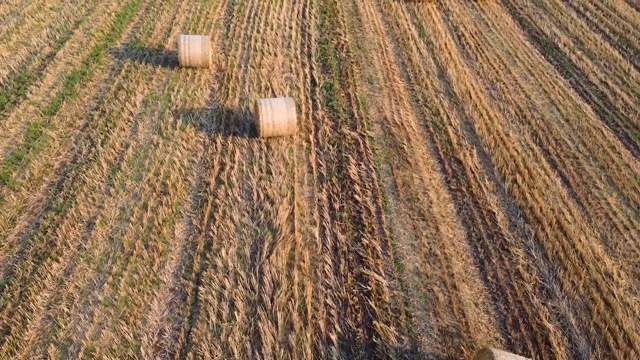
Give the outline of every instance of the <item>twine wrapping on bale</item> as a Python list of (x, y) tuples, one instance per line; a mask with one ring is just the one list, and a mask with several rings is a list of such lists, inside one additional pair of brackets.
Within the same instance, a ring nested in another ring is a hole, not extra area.
[(201, 35), (178, 35), (178, 58), (180, 66), (185, 67), (195, 67), (210, 68), (212, 61), (212, 54), (209, 36)]
[(530, 360), (530, 359), (501, 350), (490, 348), (483, 348), (477, 352), (473, 358), (473, 360)]
[(256, 126), (259, 137), (267, 137), (291, 135), (295, 133), (297, 124), (296, 108), (293, 99), (289, 98), (267, 98), (257, 100), (255, 106)]

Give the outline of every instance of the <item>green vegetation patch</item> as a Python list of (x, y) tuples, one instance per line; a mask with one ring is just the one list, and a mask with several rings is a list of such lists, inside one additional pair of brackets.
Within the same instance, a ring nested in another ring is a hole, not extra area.
[[(6, 185), (14, 188), (18, 185), (16, 181), (11, 178), (12, 173), (26, 162), (30, 153), (41, 151), (45, 146), (49, 138), (44, 134), (44, 130), (49, 127), (49, 123), (43, 119), (39, 121), (29, 122), (25, 133), (24, 140), (20, 146), (8, 155), (5, 161), (0, 167), (0, 185)], [(0, 207), (2, 204), (2, 199), (0, 199)]]
[[(116, 15), (114, 22), (109, 30), (92, 49), (89, 55), (81, 64), (80, 68), (74, 70), (66, 76), (62, 90), (42, 110), (43, 119), (29, 122), (21, 144), (8, 154), (4, 162), (0, 167), (0, 185), (7, 185), (13, 188), (18, 186), (17, 180), (13, 179), (13, 175), (16, 171), (25, 166), (45, 148), (50, 136), (44, 130), (52, 127), (48, 119), (57, 113), (65, 99), (77, 96), (80, 83), (90, 80), (94, 76), (93, 65), (102, 63), (107, 49), (121, 37), (127, 25), (131, 21), (140, 5), (141, 0), (132, 0), (123, 7)], [(0, 111), (17, 101), (19, 97), (25, 95), (29, 85), (37, 79), (41, 77), (44, 67), (33, 73), (23, 70), (9, 87), (0, 92)], [(0, 198), (0, 208), (3, 204), (3, 199)]]
[(136, 13), (140, 5), (140, 0), (132, 0), (123, 7), (117, 14), (111, 28), (93, 47), (88, 57), (82, 63), (80, 68), (73, 71), (65, 78), (63, 88), (43, 110), (43, 115), (48, 116), (52, 116), (56, 114), (65, 99), (77, 96), (78, 92), (78, 84), (90, 80), (94, 75), (92, 68), (94, 64), (102, 64), (107, 49), (115, 43), (122, 35), (127, 25), (132, 19)]

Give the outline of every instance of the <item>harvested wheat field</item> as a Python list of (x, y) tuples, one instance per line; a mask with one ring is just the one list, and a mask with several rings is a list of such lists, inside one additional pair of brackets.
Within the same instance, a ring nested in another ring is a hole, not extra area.
[[(535, 359), (640, 359), (640, 2), (636, 0), (497, 0), (493, 1), (307, 0), (2, 0), (0, 8), (0, 359), (201, 359), (469, 359), (479, 348), (492, 347)], [(285, 136), (260, 138), (255, 123), (258, 98), (292, 97), (296, 108)], [(190, 68), (179, 66), (177, 37), (181, 34), (197, 34), (201, 52)]]

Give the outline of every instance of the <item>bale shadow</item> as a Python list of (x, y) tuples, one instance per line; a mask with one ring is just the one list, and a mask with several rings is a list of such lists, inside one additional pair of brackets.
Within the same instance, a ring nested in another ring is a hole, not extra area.
[(134, 61), (143, 64), (145, 64), (156, 67), (171, 68), (176, 68), (179, 66), (178, 59), (178, 54), (176, 50), (172, 50), (161, 48), (149, 48), (128, 44), (109, 51), (110, 55), (121, 61)]
[(250, 138), (257, 138), (257, 130), (255, 124), (255, 117), (250, 111), (243, 109), (217, 105), (211, 108), (192, 108), (180, 109), (173, 112), (173, 118), (177, 126), (192, 126), (197, 130), (209, 135), (217, 135), (225, 137)]

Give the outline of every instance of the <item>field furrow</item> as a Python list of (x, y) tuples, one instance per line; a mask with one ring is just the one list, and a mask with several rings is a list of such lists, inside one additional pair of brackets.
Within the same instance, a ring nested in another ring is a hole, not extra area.
[[(79, 176), (79, 178), (85, 180), (83, 175), (75, 173), (75, 171), (83, 168), (83, 165), (90, 166), (98, 166), (98, 169), (103, 168), (108, 162), (104, 162), (98, 161), (97, 163), (93, 163), (84, 161), (82, 161), (77, 157), (85, 155), (92, 159), (91, 153), (87, 153), (87, 149), (77, 148), (75, 153), (76, 154), (70, 157), (72, 158), (71, 163), (64, 164), (66, 163), (61, 164), (62, 169), (66, 169), (61, 172), (62, 180), (57, 180), (52, 183), (53, 190), (57, 189), (60, 190), (67, 188), (68, 183), (62, 182), (65, 180), (77, 180)], [(114, 117), (119, 115), (110, 115), (106, 109), (105, 110), (104, 104), (95, 112), (107, 115), (105, 118), (107, 120), (106, 123), (100, 124), (97, 128), (98, 132), (92, 134), (91, 130), (88, 134), (83, 134), (85, 138), (89, 144), (94, 141), (99, 141), (101, 145), (109, 144), (109, 141), (114, 139), (109, 137), (109, 133), (104, 134), (99, 132), (99, 130), (108, 130), (109, 126), (113, 126), (113, 123), (109, 123), (110, 121), (113, 122)], [(70, 193), (65, 194), (66, 190), (59, 194), (52, 194), (57, 201), (49, 204), (40, 211), (44, 210), (44, 219), (46, 219), (50, 213), (53, 216), (61, 212), (64, 216), (68, 208), (73, 208), (73, 203), (69, 203), (70, 200), (73, 199), (73, 194), (69, 200)], [(92, 219), (88, 220), (88, 229), (92, 230), (95, 225), (96, 217), (101, 212), (98, 212)], [(56, 221), (60, 221), (65, 218), (58, 220), (54, 218), (48, 221), (44, 221), (40, 224), (46, 224), (44, 229), (47, 229), (49, 225), (56, 224), (55, 220)], [(129, 68), (128, 71), (124, 70), (128, 67), (125, 66), (120, 74), (124, 76), (127, 75), (131, 75), (133, 69)], [(116, 149), (116, 151), (113, 154), (120, 159), (119, 162), (121, 163), (123, 159)], [(103, 191), (103, 194), (108, 193), (110, 185), (107, 181), (106, 187)], [(116, 135), (115, 139), (122, 140), (123, 139), (127, 139), (131, 140), (133, 138), (126, 136), (122, 136), (122, 139), (121, 139)], [(71, 187), (66, 191), (78, 191), (78, 189)], [(131, 100), (135, 103), (133, 104), (139, 103), (139, 99), (135, 98)], [(77, 226), (87, 222), (80, 221), (75, 225), (71, 226)], [(126, 129), (126, 126), (123, 130), (132, 134), (130, 129)], [(127, 109), (135, 109), (135, 104), (132, 108), (131, 106), (124, 108)], [(149, 16), (148, 21), (153, 21), (154, 17)], [(91, 179), (85, 179), (89, 181), (84, 184), (91, 184)], [(86, 206), (81, 201), (78, 206)], [(36, 238), (40, 236), (41, 233), (36, 232)], [(101, 159), (95, 156), (94, 160), (99, 160)], [(115, 85), (123, 85), (120, 83), (116, 82)], [(108, 96), (102, 100), (109, 100)], [(99, 182), (98, 182), (97, 186), (102, 187)], [(132, 81), (137, 81), (132, 78), (129, 79)], [(118, 170), (115, 171), (114, 175), (118, 173)], [(118, 169), (119, 164), (114, 168)], [(71, 221), (78, 221), (78, 219), (75, 219)], [(64, 235), (61, 240), (65, 240)], [(102, 157), (103, 161), (107, 158)], [(122, 125), (126, 124), (126, 122), (123, 122)], [(94, 170), (93, 174), (97, 175)], [(56, 202), (63, 202), (60, 204)], [(35, 231), (39, 230), (37, 227)], [(120, 87), (119, 90), (123, 90)], [(88, 241), (85, 238), (84, 241)], [(43, 231), (42, 227), (40, 230)], [(91, 115), (96, 115), (96, 113)], [(118, 86), (115, 87), (118, 89)], [(69, 173), (69, 169), (71, 172)], [(87, 212), (81, 211), (85, 213)], [(61, 224), (57, 224), (58, 226)], [(27, 261), (30, 259), (26, 259)]]
[[(12, 253), (11, 248), (21, 242), (17, 240), (21, 235), (20, 234), (32, 224), (26, 223), (15, 223), (15, 222), (11, 225), (19, 225), (12, 229), (12, 233), (8, 234), (8, 239), (2, 244), (5, 246), (4, 250), (4, 255), (8, 257), (3, 262), (3, 271), (7, 271), (7, 266), (13, 262), (7, 260)], [(41, 132), (31, 141), (40, 141), (42, 146), (45, 146), (51, 144), (55, 146), (61, 146), (63, 145), (54, 141), (48, 141), (57, 136), (60, 136), (70, 129), (65, 129), (65, 126), (70, 125), (77, 129), (82, 125), (77, 123), (71, 122), (70, 123), (62, 122), (63, 125), (55, 129), (61, 132), (58, 134), (54, 134)], [(11, 186), (7, 186), (2, 189), (4, 191), (8, 191), (9, 194), (13, 195), (14, 199), (20, 192), (11, 192)], [(18, 184), (25, 187), (34, 186), (32, 189), (36, 189), (40, 186), (35, 186), (32, 184)], [(44, 176), (49, 174), (44, 174), (40, 173), (38, 180), (42, 181)], [(21, 164), (26, 167), (20, 170), (30, 170), (28, 164)], [(7, 207), (9, 211), (15, 210), (8, 206), (14, 205), (8, 202)], [(30, 164), (36, 167), (42, 164), (35, 162)], [(23, 198), (18, 198), (19, 200), (24, 201), (26, 200), (26, 196)], [(51, 150), (59, 151), (55, 147)], [(60, 158), (55, 158), (54, 160), (60, 160)], [(62, 119), (58, 119), (59, 122)], [(33, 170), (32, 170), (34, 172), (38, 172)], [(42, 151), (43, 149), (39, 149)], [(21, 187), (17, 187), (18, 189)]]
[[(184, 100), (185, 95), (193, 95), (194, 87), (204, 83), (203, 74), (184, 72), (177, 76), (169, 69), (157, 69), (163, 74), (153, 86), (153, 90), (146, 94), (143, 88), (139, 88), (149, 102), (143, 107), (154, 113), (159, 112), (157, 122), (139, 124), (137, 132), (129, 141), (142, 144), (132, 148), (132, 157), (127, 161), (133, 163), (130, 171), (124, 173), (121, 188), (129, 192), (125, 198), (120, 200), (134, 214), (120, 219), (126, 229), (121, 240), (125, 253), (116, 257), (110, 275), (102, 290), (102, 303), (93, 309), (86, 338), (82, 340), (83, 352), (96, 346), (111, 356), (121, 356), (129, 352), (136, 355), (140, 350), (143, 337), (141, 323), (149, 310), (147, 301), (140, 302), (140, 294), (147, 294), (145, 298), (152, 296), (150, 292), (161, 285), (156, 273), (160, 267), (165, 266), (169, 244), (180, 206), (176, 199), (184, 196), (189, 191), (186, 185), (176, 186), (173, 174), (186, 172), (191, 166), (193, 156), (190, 148), (197, 148), (198, 132), (189, 127), (191, 118), (187, 118), (186, 114), (194, 111)], [(163, 14), (170, 17), (166, 22), (155, 23), (162, 26), (157, 32), (162, 46), (169, 48), (175, 46), (175, 38), (180, 28), (189, 26), (190, 15), (196, 22), (198, 7), (181, 2), (174, 5)], [(133, 193), (128, 187), (146, 178), (145, 186)], [(143, 155), (157, 148), (161, 148), (157, 157)], [(152, 257), (161, 256), (150, 269)], [(171, 162), (167, 163), (166, 154), (171, 154)], [(203, 96), (205, 92), (198, 92), (196, 98)], [(115, 314), (120, 314), (124, 320), (118, 320)], [(131, 302), (137, 302), (136, 306), (129, 308)], [(121, 327), (124, 331), (112, 331)], [(183, 86), (184, 82), (194, 86)], [(145, 200), (153, 198), (158, 201)], [(188, 129), (189, 133), (181, 133)]]
[(625, 3), (634, 10), (638, 13), (640, 13), (640, 2), (636, 0), (625, 0)]
[[(32, 246), (27, 237), (34, 226), (33, 220), (41, 217), (43, 209), (60, 212), (62, 208), (47, 209), (46, 202), (43, 208), (39, 202), (27, 202), (35, 193), (43, 198), (50, 196), (56, 197), (55, 193), (50, 193), (51, 189), (59, 188), (62, 184), (51, 178), (56, 173), (51, 171), (59, 166), (65, 168), (64, 156), (60, 156), (71, 149), (62, 140), (66, 137), (73, 136), (87, 124), (79, 120), (85, 119), (81, 116), (77, 119), (78, 112), (83, 113), (76, 105), (71, 107), (76, 113), (69, 114), (65, 113), (67, 107), (62, 108), (63, 112), (48, 122), (52, 126), (36, 135), (31, 141), (36, 141), (42, 146), (38, 151), (50, 150), (51, 158), (44, 157), (39, 161), (20, 164), (24, 167), (19, 170), (26, 171), (25, 177), (29, 182), (19, 183), (14, 188), (24, 191), (12, 191), (12, 185), (2, 188), (13, 196), (9, 200), (17, 200), (17, 204), (8, 201), (5, 207), (9, 216), (14, 212), (22, 211), (21, 216), (14, 219), (10, 224), (14, 226), (7, 235), (7, 240), (3, 243), (4, 251), (3, 272), (6, 276), (10, 267), (15, 265), (15, 261), (10, 259), (21, 259), (20, 255), (14, 254), (24, 254), (27, 250), (22, 246)], [(86, 97), (96, 96), (96, 93), (84, 93)], [(67, 120), (73, 118), (76, 122)], [(107, 71), (103, 66), (102, 70)]]
[[(413, 222), (424, 222), (423, 228), (408, 229), (404, 226), (396, 230), (400, 257), (396, 259), (396, 267), (402, 270), (406, 267), (413, 269), (402, 274), (410, 280), (404, 284), (409, 292), (425, 292), (423, 296), (412, 294), (407, 297), (423, 299), (421, 304), (412, 302), (407, 310), (412, 318), (410, 324), (417, 329), (409, 329), (409, 339), (420, 347), (432, 347), (439, 342), (443, 353), (453, 354), (460, 353), (460, 349), (471, 347), (470, 341), (466, 344), (459, 343), (459, 339), (471, 336), (481, 339), (495, 336), (495, 332), (482, 334), (479, 329), (496, 326), (484, 318), (482, 312), (487, 310), (486, 303), (476, 306), (458, 301), (466, 294), (473, 293), (479, 296), (484, 290), (473, 283), (473, 274), (463, 275), (457, 270), (470, 265), (471, 259), (465, 256), (460, 247), (465, 248), (462, 224), (456, 224), (457, 218), (443, 180), (434, 174), (438, 172), (435, 157), (428, 163), (409, 163), (407, 158), (413, 154), (422, 154), (414, 158), (428, 158), (432, 147), (421, 145), (427, 139), (433, 140), (433, 128), (424, 128), (417, 119), (412, 123), (408, 120), (415, 116), (410, 113), (418, 113), (422, 116), (432, 116), (431, 111), (427, 112), (416, 103), (408, 102), (409, 95), (396, 89), (411, 75), (400, 73), (390, 54), (399, 49), (391, 47), (384, 60), (385, 67), (378, 69), (378, 73), (384, 74), (395, 68), (395, 76), (383, 82), (390, 88), (394, 88), (394, 92), (385, 89), (383, 98), (394, 98), (394, 93), (398, 94), (394, 104), (382, 107), (386, 112), (383, 131), (386, 135), (384, 145), (389, 147), (389, 156), (393, 159), (391, 167), (393, 177), (391, 186), (395, 187), (401, 199), (391, 199), (392, 202), (403, 202), (397, 205), (410, 209), (405, 212), (414, 214)], [(412, 333), (418, 329), (430, 333), (443, 335), (433, 339), (418, 338)], [(464, 320), (457, 327), (453, 319), (448, 318), (447, 313)], [(437, 303), (426, 315), (421, 308), (430, 309), (430, 303)], [(421, 324), (431, 324), (432, 329), (423, 328)], [(372, 21), (382, 27), (379, 18)], [(433, 265), (426, 259), (438, 259)], [(405, 60), (401, 56), (397, 61), (403, 64)], [(403, 162), (409, 165), (411, 169), (402, 167)], [(436, 158), (442, 159), (442, 153), (437, 153)], [(408, 237), (408, 231), (418, 232)], [(423, 275), (412, 277), (412, 272)], [(412, 238), (423, 240), (416, 243)], [(449, 277), (449, 273), (459, 274)], [(416, 174), (416, 169), (423, 169)]]
[[(0, 205), (6, 210), (2, 213), (11, 218), (24, 204), (24, 198), (18, 198), (18, 204), (13, 202), (12, 196), (34, 180), (28, 176), (43, 175), (37, 172), (29, 174), (28, 170), (38, 165), (37, 159), (52, 145), (55, 150), (55, 132), (62, 133), (70, 126), (79, 125), (74, 117), (69, 121), (63, 121), (61, 116), (56, 116), (65, 100), (78, 98), (80, 83), (93, 80), (101, 74), (97, 69), (105, 70), (102, 65), (106, 52), (106, 47), (122, 36), (126, 25), (132, 21), (141, 2), (136, 0), (126, 4), (116, 12), (110, 22), (99, 24), (104, 27), (103, 33), (88, 44), (81, 45), (91, 47), (90, 52), (81, 60), (73, 61), (63, 60), (54, 68), (50, 67), (45, 77), (50, 83), (50, 87), (40, 83), (39, 91), (45, 89), (49, 91), (34, 94), (29, 102), (23, 103), (10, 114), (6, 122), (2, 124), (9, 136), (15, 136), (14, 141), (3, 142), (0, 151), (3, 160), (0, 166), (0, 175), (4, 186), (0, 191)], [(79, 46), (70, 40), (66, 43), (70, 47)], [(53, 75), (49, 71), (62, 71), (64, 75), (57, 73)], [(63, 52), (74, 51), (65, 47)], [(49, 94), (55, 94), (54, 98), (48, 98)], [(12, 201), (6, 205), (8, 198)]]
[(636, 70), (640, 71), (640, 63), (638, 59), (640, 55), (640, 48), (638, 44), (640, 41), (640, 32), (638, 28), (640, 25), (640, 19), (634, 11), (628, 7), (623, 6), (619, 9), (620, 2), (614, 1), (604, 2), (580, 1), (578, 2), (569, 2), (568, 5), (592, 28), (597, 29), (599, 34), (630, 63), (634, 66)]
[[(482, 52), (478, 60), (497, 74), (483, 77), (492, 81), (486, 87), (503, 88), (510, 87), (509, 98), (496, 93), (493, 97), (502, 104), (501, 107), (524, 120), (527, 127), (549, 164), (560, 176), (565, 187), (582, 212), (591, 217), (590, 221), (607, 227), (610, 232), (597, 234), (605, 246), (610, 248), (613, 256), (619, 261), (627, 264), (626, 270), (633, 276), (637, 251), (632, 240), (638, 226), (633, 203), (635, 199), (626, 197), (627, 189), (621, 189), (614, 185), (633, 183), (634, 169), (638, 165), (633, 157), (624, 157), (624, 151), (615, 153), (608, 156), (602, 156), (602, 148), (615, 139), (601, 137), (602, 130), (581, 126), (574, 130), (566, 126), (555, 130), (562, 119), (571, 119), (573, 113), (580, 112), (585, 113), (583, 109), (578, 108), (571, 112), (566, 110), (572, 108), (576, 101), (557, 92), (556, 88), (547, 85), (551, 79), (537, 80), (542, 74), (533, 73), (522, 79), (523, 74), (529, 72), (525, 64), (521, 67), (515, 63), (499, 58), (492, 57), (490, 52)], [(515, 49), (510, 58), (520, 60), (517, 54), (525, 54), (527, 49)], [(464, 42), (460, 47), (468, 49), (481, 49), (482, 47)], [(583, 151), (588, 151), (590, 160), (581, 162)], [(521, 79), (519, 83), (504, 83), (502, 79)], [(451, 17), (470, 18), (470, 14), (457, 14), (453, 13)], [(547, 111), (546, 105), (553, 104), (559, 100), (552, 112)], [(571, 138), (573, 142), (568, 142), (566, 133), (576, 133)], [(596, 126), (599, 122), (591, 117), (586, 119)], [(604, 178), (603, 173), (618, 175), (609, 179)], [(489, 17), (493, 19), (499, 18), (498, 14), (493, 14)], [(549, 99), (540, 99), (543, 93)], [(491, 30), (487, 29), (483, 33), (491, 34)], [(509, 73), (506, 69), (514, 69), (514, 73)], [(616, 193), (621, 195), (616, 198), (611, 195)], [(607, 160), (611, 158), (618, 160), (614, 162)], [(468, 28), (465, 33), (473, 33)], [(521, 105), (529, 103), (528, 108)], [(489, 36), (484, 42), (491, 41)], [(540, 107), (535, 112), (533, 107)], [(496, 44), (496, 48), (503, 46)]]
[(290, 337), (294, 351), (291, 358), (309, 358), (323, 354), (324, 348), (317, 343), (318, 339), (325, 339), (316, 320), (319, 312), (313, 312), (317, 307), (314, 296), (317, 280), (312, 267), (316, 264), (315, 254), (319, 245), (316, 231), (318, 227), (316, 222), (317, 214), (315, 207), (310, 205), (315, 198), (314, 175), (315, 162), (312, 156), (315, 145), (312, 135), (307, 138), (306, 134), (312, 134), (313, 120), (318, 109), (317, 103), (318, 91), (315, 62), (313, 52), (317, 35), (315, 3), (311, 0), (293, 2), (294, 17), (300, 19), (300, 26), (291, 29), (293, 62), (292, 69), (294, 78), (299, 79), (291, 84), (291, 90), (297, 92), (299, 101), (299, 130), (302, 135), (295, 138), (294, 159), (294, 241), (294, 270), (292, 280), (295, 311), (293, 315), (293, 333)]
[(3, 32), (11, 27), (15, 23), (24, 23), (30, 16), (32, 18), (31, 11), (38, 11), (42, 10), (44, 1), (30, 0), (8, 0), (3, 2), (0, 8), (0, 35), (4, 35)]
[[(539, 51), (571, 85), (603, 122), (636, 158), (640, 156), (638, 137), (638, 109), (635, 105), (640, 97), (638, 92), (640, 80), (638, 71), (630, 66), (592, 30), (579, 20), (571, 10), (559, 3), (545, 1), (534, 6), (523, 6), (515, 1), (507, 1), (503, 3)], [(582, 34), (581, 38), (575, 35)]]
[[(543, 114), (541, 119), (529, 123), (535, 126), (532, 133), (550, 165), (559, 173), (569, 192), (583, 213), (591, 218), (596, 227), (608, 229), (599, 236), (604, 246), (620, 261), (627, 264), (627, 270), (630, 276), (637, 272), (637, 247), (632, 239), (638, 236), (638, 200), (636, 196), (638, 164), (636, 160), (620, 150), (606, 154), (616, 148), (607, 144), (612, 144), (612, 139), (602, 136), (602, 130), (597, 128), (597, 122), (591, 121), (591, 126), (585, 128), (585, 122), (565, 121), (576, 130), (569, 130), (567, 126), (559, 127), (556, 118), (571, 120), (578, 112), (583, 120), (592, 120), (593, 116), (578, 107), (571, 111), (576, 105), (576, 101), (558, 91), (558, 87), (550, 86), (552, 75), (532, 72), (524, 60), (520, 60), (524, 71), (531, 73), (535, 77), (521, 80), (522, 87), (529, 95), (518, 104), (529, 102), (541, 109), (530, 115)], [(540, 99), (540, 89), (544, 89), (548, 100)], [(548, 117), (552, 122), (546, 124), (538, 122)], [(580, 154), (587, 150), (589, 154), (587, 160)], [(576, 133), (575, 136), (567, 137), (568, 132)], [(521, 113), (528, 114), (528, 110), (522, 108)], [(506, 75), (502, 74), (497, 78), (504, 79)], [(553, 108), (549, 108), (547, 104), (554, 104)], [(522, 54), (526, 49), (516, 51)], [(557, 128), (557, 132), (549, 131)], [(573, 156), (566, 156), (573, 152)]]
[[(495, 157), (498, 167), (503, 176), (510, 176), (507, 174), (512, 174), (511, 171), (507, 171), (512, 165), (530, 167), (526, 170), (523, 168), (511, 176), (515, 176), (514, 180), (517, 185), (514, 187), (511, 181), (507, 180), (507, 187), (524, 211), (526, 217), (530, 216), (525, 205), (522, 200), (522, 195), (518, 194), (518, 187), (523, 185), (535, 178), (538, 181), (546, 181), (547, 176), (536, 175), (533, 179), (530, 174), (539, 172), (533, 165), (537, 162), (526, 161), (528, 162), (523, 162), (517, 158), (525, 154), (512, 145), (517, 145), (522, 146), (526, 144), (514, 139), (515, 133), (511, 133), (505, 138), (500, 139), (499, 136), (505, 136), (506, 134), (501, 135), (498, 130), (503, 129), (505, 125), (499, 126), (491, 126), (491, 131), (487, 128), (483, 129), (483, 121), (477, 121), (476, 123), (479, 133), (491, 150)], [(476, 89), (470, 88), (464, 89), (464, 87), (456, 91), (466, 103), (473, 107), (482, 106), (476, 110), (482, 116), (486, 116), (487, 119), (499, 120), (503, 118), (490, 106), (488, 106), (487, 100), (477, 96), (484, 93), (478, 89), (478, 84), (469, 83)], [(578, 228), (574, 225), (569, 228), (565, 218), (561, 218), (559, 222), (562, 227), (561, 229), (563, 236), (567, 236), (572, 241), (584, 244), (583, 236), (592, 236), (590, 227), (584, 223)], [(610, 287), (608, 290), (602, 278), (600, 280), (596, 280), (599, 285), (599, 289), (600, 293), (595, 297), (594, 302), (585, 304), (591, 311), (597, 311), (600, 307), (603, 301), (612, 304), (613, 294)], [(584, 252), (580, 251), (582, 260), (587, 264), (592, 264), (589, 266), (595, 266), (595, 264), (601, 261), (611, 261), (605, 256), (603, 257), (602, 251), (596, 246), (590, 244), (590, 249), (586, 248), (578, 247), (578, 249), (584, 249)], [(467, 71), (463, 72), (464, 66), (460, 65), (448, 71), (453, 80), (452, 84), (464, 85), (469, 84), (462, 79), (473, 79), (473, 76)], [(497, 155), (501, 152), (496, 149), (492, 149), (493, 146), (504, 146), (500, 143), (507, 145), (511, 148), (508, 152), (504, 152), (507, 156), (513, 159), (508, 167), (504, 168), (502, 155)], [(535, 205), (534, 211), (544, 211), (544, 215), (540, 215), (536, 216), (538, 222), (542, 219), (547, 219), (550, 214), (549, 210), (544, 210), (545, 206)], [(538, 196), (539, 192), (526, 191), (526, 204), (535, 204), (534, 199)], [(560, 242), (554, 241), (546, 245), (556, 249), (559, 244), (565, 253), (569, 249)], [(575, 254), (572, 250), (570, 255), (559, 251), (558, 255), (562, 255), (562, 262), (569, 261)], [(439, 54), (451, 54), (451, 49), (443, 48), (436, 52)], [(581, 276), (574, 273), (569, 273), (567, 278), (580, 282), (576, 276)], [(617, 337), (618, 332), (609, 333), (608, 324), (602, 330), (612, 336)], [(455, 64), (456, 59), (464, 58), (457, 56), (453, 56), (446, 62)], [(546, 232), (545, 236), (550, 236), (554, 237), (552, 228), (550, 227), (545, 230)], [(619, 336), (623, 337), (630, 336), (633, 340), (633, 334), (626, 330)], [(634, 351), (635, 346), (632, 345), (624, 351), (630, 351), (631, 355)], [(576, 233), (577, 229), (581, 229), (587, 233), (584, 235), (578, 235), (581, 233)], [(586, 261), (586, 259), (593, 259), (594, 255), (601, 260), (595, 261)], [(569, 203), (569, 211), (575, 214), (576, 212)], [(624, 323), (631, 324), (630, 322), (622, 320), (617, 323)], [(557, 226), (553, 222), (544, 226)], [(628, 315), (621, 313), (619, 314), (623, 319)], [(556, 186), (552, 187), (547, 186), (547, 190), (552, 190)], [(494, 115), (489, 115), (488, 110), (494, 112)], [(588, 291), (593, 294), (594, 289), (590, 288)], [(625, 343), (625, 341), (613, 340), (619, 343)], [(562, 199), (565, 195), (559, 197), (555, 196), (556, 199)], [(607, 317), (602, 317), (603, 321), (606, 321)], [(554, 175), (549, 177), (554, 180)], [(589, 276), (598, 274), (595, 272)], [(605, 316), (601, 312), (599, 316)], [(529, 222), (534, 219), (528, 218)], [(569, 212), (562, 215), (567, 216)], [(569, 267), (569, 263), (564, 263)], [(556, 254), (554, 251), (550, 253)], [(609, 351), (613, 351), (614, 347)]]
[(69, 37), (75, 27), (87, 17), (90, 12), (98, 3), (81, 1), (75, 4), (50, 2), (47, 6), (39, 7), (41, 13), (36, 17), (16, 28), (9, 29), (4, 39), (9, 39), (0, 49), (0, 58), (4, 64), (0, 74), (0, 83), (16, 86), (15, 82), (19, 75), (25, 76), (31, 65), (40, 61), (56, 48), (60, 48)]
[[(491, 254), (496, 238), (504, 238), (497, 227), (495, 216), (490, 214), (487, 204), (475, 201), (478, 197), (471, 192), (467, 195), (455, 196), (454, 201), (460, 203), (458, 213), (469, 237), (474, 240), (472, 247), (476, 246), (477, 239), (486, 239), (485, 247), (476, 247), (479, 256), (474, 259), (482, 271), (492, 274), (485, 278), (486, 284), (493, 294), (491, 298), (495, 305), (494, 311), (502, 315), (500, 322), (504, 328), (503, 335), (509, 346), (529, 346), (529, 351), (538, 352), (551, 345), (534, 334), (545, 333), (538, 327), (543, 325), (537, 321), (531, 322), (532, 316), (524, 314), (509, 314), (507, 310), (512, 302), (527, 304), (531, 300), (522, 296), (537, 291), (532, 289), (521, 291), (517, 285), (528, 283), (521, 280), (499, 280), (504, 277), (526, 276), (518, 272), (507, 274), (502, 273), (497, 270), (509, 265), (503, 252)], [(425, 100), (442, 98), (442, 94), (424, 95), (423, 106), (441, 119), (445, 132), (434, 123), (430, 126), (435, 147), (449, 188), (462, 193), (473, 189), (474, 183), (464, 169), (468, 165), (460, 161), (461, 154), (457, 154), (456, 147), (465, 145), (455, 138), (454, 129), (470, 131), (471, 140), (478, 135), (473, 135), (473, 130), (463, 123), (457, 123), (465, 118), (464, 109), (459, 109), (456, 118), (452, 118), (447, 114), (455, 113), (456, 104), (464, 104), (463, 97), (451, 104), (440, 103), (441, 109), (428, 104)], [(447, 39), (446, 29), (431, 26), (422, 33), (418, 24), (424, 23), (423, 16), (415, 24), (405, 9), (396, 9), (396, 17), (407, 18), (405, 28), (409, 38), (420, 39), (419, 34), (434, 34), (427, 39), (420, 40), (415, 50), (417, 54), (449, 54), (453, 51), (449, 44), (440, 42), (442, 38)], [(407, 69), (415, 69), (410, 76), (415, 83), (429, 82), (429, 78), (439, 79), (439, 83), (435, 84), (447, 98), (456, 96), (452, 87), (458, 80), (442, 65), (452, 60), (432, 58), (433, 75), (427, 75), (419, 69), (429, 68), (421, 64), (426, 55), (418, 55), (412, 59), (408, 59), (412, 65)], [(428, 24), (440, 24), (438, 13), (426, 13), (429, 17)], [(514, 337), (528, 330), (535, 342), (526, 344), (525, 338)], [(516, 306), (524, 311), (533, 305)], [(506, 262), (503, 266), (495, 261)], [(453, 126), (449, 131), (447, 126)], [(474, 168), (467, 168), (470, 172)]]

